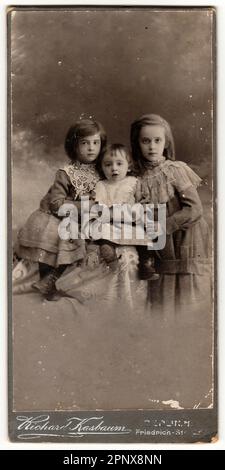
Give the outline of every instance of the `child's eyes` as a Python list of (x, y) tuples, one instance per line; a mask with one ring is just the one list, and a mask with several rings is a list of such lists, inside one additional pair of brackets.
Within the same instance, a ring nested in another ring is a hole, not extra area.
[[(112, 163), (105, 163), (104, 161), (104, 166), (107, 167), (111, 167), (112, 165)], [(123, 162), (117, 162), (116, 165), (119, 166), (123, 166)]]
[[(144, 139), (141, 141), (145, 144), (149, 144), (151, 141), (148, 139)], [(156, 138), (155, 137), (154, 142), (157, 143), (161, 142), (161, 139), (160, 138)]]
[[(80, 142), (82, 145), (89, 144), (89, 141), (80, 141)], [(100, 141), (93, 141), (93, 144), (96, 145), (100, 144)]]

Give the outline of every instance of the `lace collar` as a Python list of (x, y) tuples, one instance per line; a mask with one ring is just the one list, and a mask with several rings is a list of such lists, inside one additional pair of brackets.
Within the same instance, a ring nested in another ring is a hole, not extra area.
[(79, 161), (71, 162), (62, 168), (66, 173), (70, 179), (71, 183), (75, 190), (75, 199), (77, 199), (81, 196), (85, 194), (89, 193), (95, 189), (96, 183), (101, 179), (96, 169), (95, 164), (89, 163), (91, 164), (80, 163)]

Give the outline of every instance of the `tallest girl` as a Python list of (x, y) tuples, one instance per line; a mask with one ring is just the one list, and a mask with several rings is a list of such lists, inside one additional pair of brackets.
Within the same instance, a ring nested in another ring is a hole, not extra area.
[(142, 254), (141, 260), (143, 273), (148, 277), (148, 260), (154, 253), (156, 270), (159, 274), (159, 279), (150, 284), (149, 294), (152, 305), (163, 310), (174, 309), (189, 305), (198, 305), (199, 301), (205, 300), (210, 291), (209, 273), (210, 269), (210, 250), (208, 225), (204, 219), (202, 205), (197, 190), (201, 180), (185, 162), (175, 160), (174, 142), (170, 126), (167, 121), (158, 115), (152, 114), (147, 114), (134, 121), (131, 127), (131, 142), (133, 157), (139, 167), (140, 177), (137, 198), (137, 202), (158, 204), (162, 203), (166, 204), (166, 245), (162, 250), (155, 252), (146, 252)]

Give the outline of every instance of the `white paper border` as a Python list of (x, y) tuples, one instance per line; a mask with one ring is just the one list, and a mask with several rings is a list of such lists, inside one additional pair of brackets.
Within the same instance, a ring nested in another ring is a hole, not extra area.
[(6, 192), (7, 170), (7, 77), (6, 63), (7, 59), (6, 6), (62, 6), (90, 5), (117, 6), (163, 6), (188, 7), (197, 6), (217, 8), (217, 126), (217, 162), (218, 220), (218, 313), (219, 347), (219, 441), (214, 444), (160, 444), (160, 449), (180, 450), (185, 449), (211, 449), (225, 449), (225, 401), (223, 397), (225, 388), (225, 261), (225, 127), (225, 5), (224, 0), (216, 0), (212, 2), (200, 1), (191, 2), (185, 1), (146, 1), (140, 2), (135, 0), (125, 1), (91, 1), (72, 1), (68, 0), (64, 2), (55, 0), (51, 2), (43, 0), (40, 5), (40, 0), (14, 2), (10, 3), (5, 0), (1, 0), (0, 11), (0, 64), (1, 68), (0, 81), (0, 107), (1, 111), (0, 122), (0, 137), (1, 147), (0, 170), (1, 191), (0, 204), (0, 267), (0, 300), (1, 310), (0, 333), (0, 355), (1, 359), (0, 376), (0, 448), (8, 450), (19, 449), (66, 449), (85, 449), (133, 449), (154, 449), (159, 450), (159, 445), (151, 444), (82, 444), (84, 445), (54, 443), (50, 444), (22, 444), (12, 443), (8, 440), (7, 391), (7, 270), (7, 262), (6, 258), (7, 248), (6, 232), (7, 228), (7, 196)]

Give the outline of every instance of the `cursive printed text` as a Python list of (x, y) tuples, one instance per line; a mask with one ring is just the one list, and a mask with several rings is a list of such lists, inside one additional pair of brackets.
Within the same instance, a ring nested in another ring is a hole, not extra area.
[(17, 416), (17, 420), (19, 423), (17, 428), (20, 433), (19, 438), (22, 439), (31, 438), (35, 439), (44, 435), (51, 436), (60, 436), (62, 437), (66, 435), (77, 437), (81, 437), (88, 434), (102, 434), (109, 435), (128, 434), (132, 431), (124, 425), (115, 425), (111, 426), (105, 424), (103, 416), (97, 417), (95, 416), (87, 418), (72, 417), (68, 417), (63, 424), (58, 424), (51, 422), (49, 414), (43, 414), (38, 416)]

